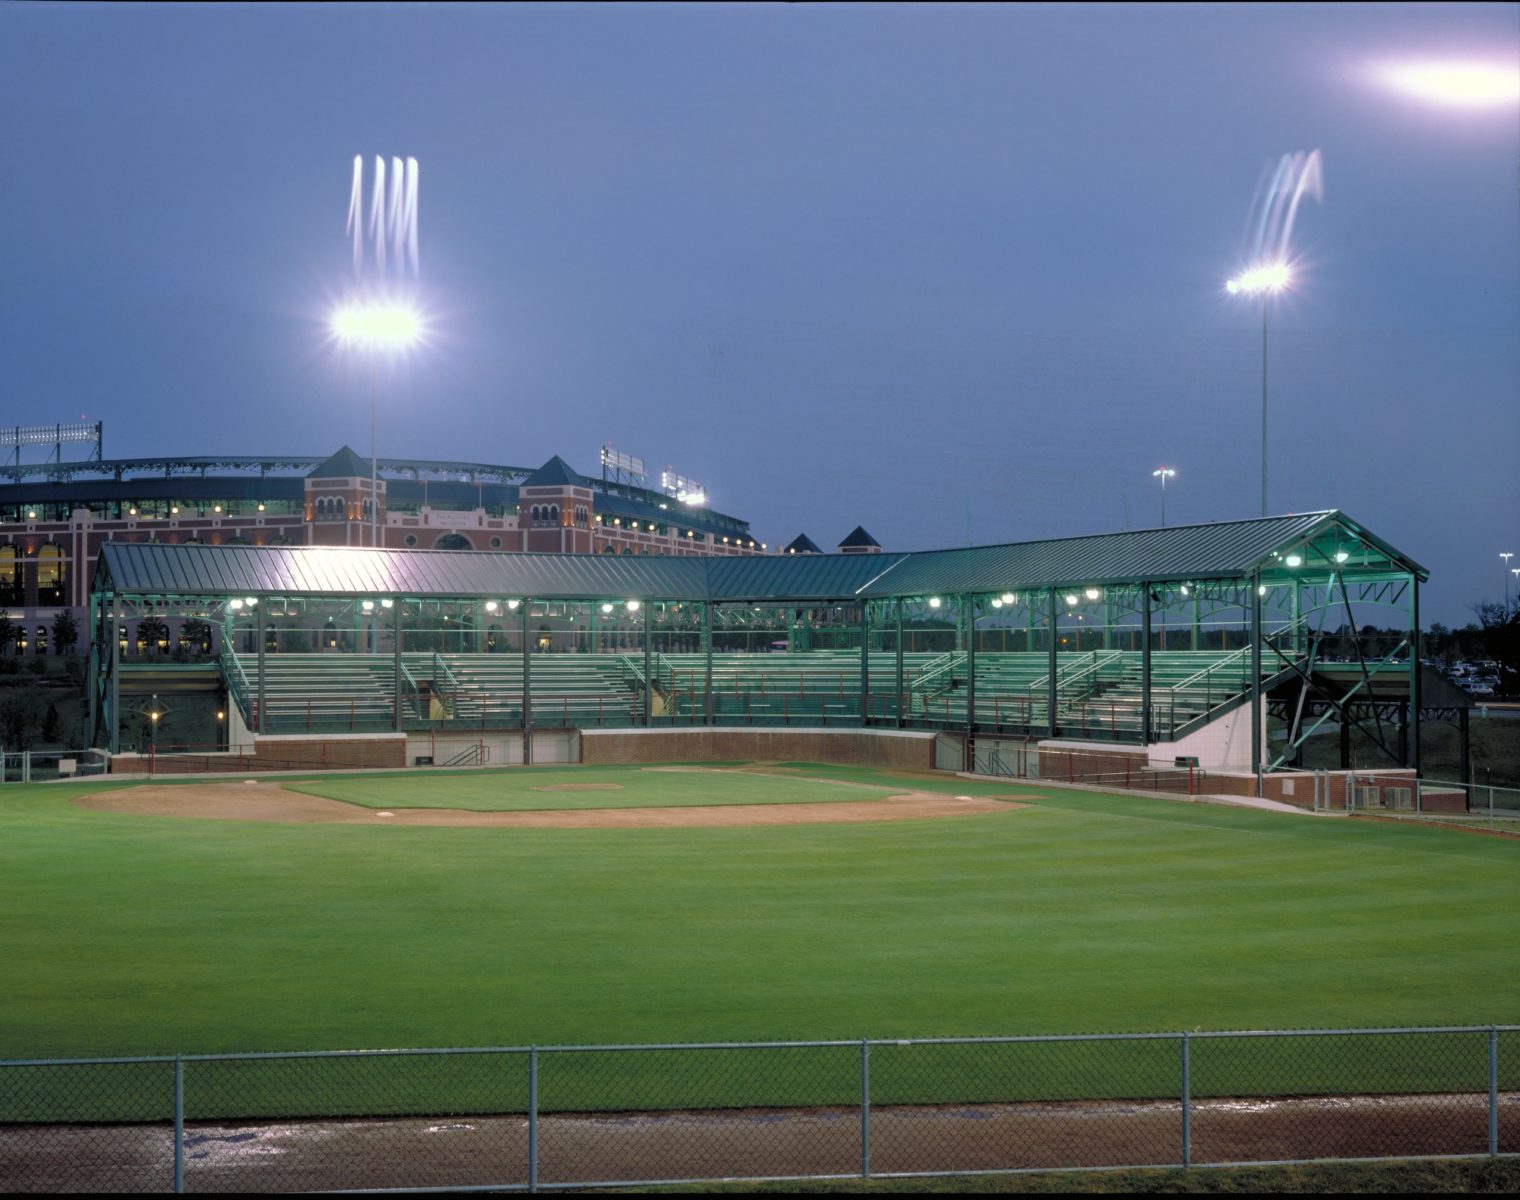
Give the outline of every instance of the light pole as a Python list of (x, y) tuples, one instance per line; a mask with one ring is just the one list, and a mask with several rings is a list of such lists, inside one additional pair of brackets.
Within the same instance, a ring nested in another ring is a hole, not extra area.
[(357, 347), (370, 355), (371, 409), (371, 483), (370, 506), (371, 548), (378, 548), (378, 499), (376, 429), (378, 354), (401, 352), (416, 343), (422, 334), (422, 323), (418, 313), (408, 305), (384, 303), (360, 304), (340, 308), (331, 317), (331, 331), (340, 343)]
[(1158, 477), (1161, 481), (1161, 527), (1166, 529), (1166, 520), (1165, 501), (1167, 479), (1176, 475), (1175, 469), (1167, 467), (1162, 467), (1153, 471), (1153, 477)]
[[(1506, 575), (1504, 582), (1505, 582), (1505, 614), (1508, 614), (1510, 607), (1510, 581)], [(1510, 573), (1520, 573), (1509, 568), (1509, 560), (1514, 556), (1512, 552), (1500, 552), (1499, 557), (1504, 560), (1505, 567), (1510, 570)]]
[(1514, 602), (1516, 607), (1520, 607), (1520, 568), (1511, 568), (1511, 574), (1516, 577), (1517, 595), (1516, 601)]
[(1292, 275), (1286, 263), (1255, 267), (1226, 282), (1226, 289), (1231, 294), (1260, 294), (1262, 298), (1262, 414), (1261, 517), (1268, 516), (1268, 319), (1269, 301), (1272, 294), (1287, 287)]

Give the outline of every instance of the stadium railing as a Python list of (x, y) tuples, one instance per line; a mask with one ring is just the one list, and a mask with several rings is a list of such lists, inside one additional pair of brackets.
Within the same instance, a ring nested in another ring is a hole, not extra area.
[(1151, 1167), (1194, 1168), (1357, 1160), (1520, 1156), (1520, 1025), (1473, 1026), (436, 1049), (197, 1055), (0, 1061), (0, 1182), (8, 1191), (307, 1191), (403, 1189), (545, 1191), (598, 1186), (916, 1176)]

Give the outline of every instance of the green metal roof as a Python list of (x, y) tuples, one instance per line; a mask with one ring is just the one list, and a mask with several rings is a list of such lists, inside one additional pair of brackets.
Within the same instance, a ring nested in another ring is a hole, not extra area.
[(934, 593), (986, 592), (1069, 585), (1111, 585), (1201, 579), (1248, 577), (1255, 569), (1273, 564), (1273, 554), (1309, 540), (1317, 531), (1333, 524), (1338, 514), (1331, 512), (1116, 533), (1034, 542), (910, 554), (864, 593), (872, 597)]
[(256, 547), (110, 542), (103, 544), (95, 580), (98, 587), (106, 580), (117, 593), (255, 596), (305, 594), (573, 598), (631, 597), (701, 599), (707, 592), (705, 561), (697, 558), (500, 553), (303, 546)]
[(254, 595), (325, 594), (589, 599), (614, 597), (722, 601), (819, 601), (1086, 585), (1248, 578), (1258, 569), (1268, 573), (1289, 569), (1288, 556), (1299, 553), (1306, 569), (1335, 565), (1334, 554), (1344, 553), (1351, 568), (1408, 570), (1424, 581), (1429, 572), (1343, 514), (1327, 512), (962, 549), (899, 554), (694, 557), (522, 554), (295, 546), (265, 547), (106, 542), (96, 569), (96, 584), (121, 594)]

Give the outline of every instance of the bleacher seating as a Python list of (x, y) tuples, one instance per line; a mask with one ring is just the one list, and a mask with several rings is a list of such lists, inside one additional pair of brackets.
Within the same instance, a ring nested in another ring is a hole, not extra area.
[[(796, 653), (716, 653), (712, 660), (712, 706), (719, 722), (739, 724), (858, 723), (861, 713), (859, 650), (820, 650)], [(278, 654), (264, 658), (267, 732), (369, 731), (395, 727), (395, 661), (391, 654)], [(523, 661), (520, 654), (406, 652), (400, 710), (404, 728), (423, 728), (445, 724), (511, 729), (522, 721)], [(531, 706), (534, 727), (611, 727), (643, 723), (645, 655), (634, 653), (534, 654), (531, 660)], [(1140, 734), (1142, 657), (1139, 651), (1095, 650), (1057, 656), (1057, 728), (1068, 736), (1133, 740)], [(964, 653), (905, 652), (903, 696), (898, 695), (895, 651), (872, 651), (868, 656), (868, 712), (874, 719), (895, 720), (901, 700), (905, 723), (919, 727), (963, 726), (967, 717), (968, 656)], [(1158, 651), (1152, 655), (1152, 736), (1167, 737), (1239, 696), (1249, 688), (1250, 658), (1239, 651)], [(1045, 652), (978, 652), (974, 657), (978, 725), (1037, 734), (1049, 728), (1049, 658)], [(704, 721), (706, 660), (702, 654), (651, 654), (652, 723), (689, 724)], [(237, 655), (251, 698), (258, 695), (258, 656)]]

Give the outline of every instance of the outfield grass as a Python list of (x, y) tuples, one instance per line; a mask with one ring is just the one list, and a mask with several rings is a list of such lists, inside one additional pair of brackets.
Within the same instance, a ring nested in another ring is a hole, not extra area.
[[(1033, 795), (1031, 808), (981, 816), (868, 825), (648, 830), (517, 830), (286, 825), (110, 815), (68, 804), (87, 784), (7, 786), (0, 793), (0, 1055), (28, 1057), (432, 1045), (505, 1045), (1513, 1022), (1520, 1014), (1520, 842), (1427, 827), (1301, 817), (1176, 802), (831, 768), (818, 774), (900, 790)], [(406, 775), (398, 781), (368, 776), (355, 787), (416, 789), (439, 776)]]
[(744, 773), (732, 768), (721, 771), (591, 766), (587, 767), (516, 769), (421, 776), (360, 776), (285, 783), (285, 788), (375, 809), (436, 808), (496, 812), (653, 807), (677, 807), (874, 801), (902, 791), (903, 787), (867, 786), (859, 782)]

